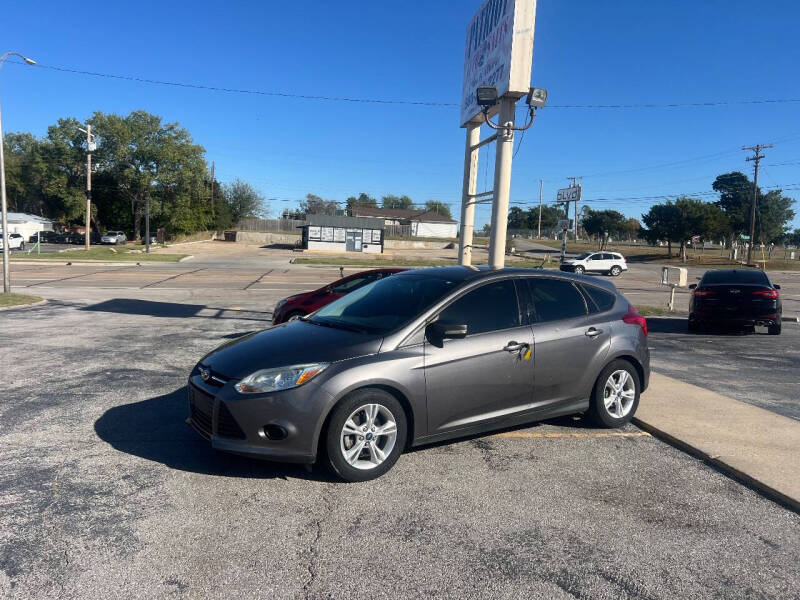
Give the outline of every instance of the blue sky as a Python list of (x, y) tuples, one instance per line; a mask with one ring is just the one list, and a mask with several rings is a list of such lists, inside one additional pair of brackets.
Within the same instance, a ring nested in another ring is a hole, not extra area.
[[(759, 181), (764, 186), (800, 184), (800, 102), (690, 108), (612, 109), (557, 108), (561, 105), (711, 102), (731, 102), (764, 99), (800, 99), (800, 46), (795, 42), (800, 4), (784, 0), (755, 5), (744, 0), (637, 1), (539, 0), (535, 36), (533, 84), (549, 89), (549, 103), (524, 137), (513, 167), (511, 201), (538, 204), (538, 179), (544, 179), (544, 200), (551, 203), (569, 175), (583, 175), (584, 197), (593, 208), (613, 208), (638, 218), (653, 201), (644, 196), (708, 192), (715, 175), (732, 170), (751, 171), (740, 146), (771, 142)], [(28, 54), (43, 64), (87, 71), (229, 88), (348, 97), (459, 103), (465, 29), (481, 0), (306, 2), (154, 2), (81, 4), (31, 1), (4, 4), (2, 48)], [(218, 178), (224, 181), (239, 177), (256, 185), (271, 201), (273, 215), (312, 192), (339, 201), (363, 191), (375, 196), (406, 193), (419, 203), (432, 199), (453, 203), (453, 215), (459, 214), (464, 142), (457, 106), (435, 107), (318, 101), (154, 85), (9, 64), (0, 73), (4, 130), (42, 133), (60, 117), (88, 118), (94, 110), (123, 113), (142, 108), (185, 126), (216, 164)], [(480, 153), (479, 190), (491, 187), (494, 150)], [(477, 213), (478, 225), (490, 220), (490, 207), (482, 204)], [(800, 199), (800, 189), (785, 192)]]

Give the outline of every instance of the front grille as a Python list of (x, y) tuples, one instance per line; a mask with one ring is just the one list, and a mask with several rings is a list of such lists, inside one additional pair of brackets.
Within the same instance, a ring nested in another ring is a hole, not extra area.
[(245, 439), (246, 436), (223, 401), (222, 401), (219, 405), (217, 419), (217, 432), (218, 436), (239, 439)]
[(189, 393), (190, 414), (192, 422), (199, 431), (204, 435), (210, 439), (212, 430), (212, 419), (214, 402), (214, 398), (204, 393), (193, 386), (189, 386)]

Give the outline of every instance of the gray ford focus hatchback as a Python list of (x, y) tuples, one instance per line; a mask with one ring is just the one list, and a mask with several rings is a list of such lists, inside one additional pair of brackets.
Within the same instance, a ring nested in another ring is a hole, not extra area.
[(619, 427), (631, 419), (650, 377), (646, 321), (610, 282), (588, 277), (534, 269), (509, 268), (501, 270), (456, 266), (407, 271), (370, 284), (320, 309), (312, 315), (226, 343), (203, 357), (191, 372), (188, 384), (190, 424), (218, 450), (285, 462), (325, 463), (344, 480), (361, 481), (376, 478), (391, 469), (405, 448), (573, 413), (588, 413), (600, 426)]

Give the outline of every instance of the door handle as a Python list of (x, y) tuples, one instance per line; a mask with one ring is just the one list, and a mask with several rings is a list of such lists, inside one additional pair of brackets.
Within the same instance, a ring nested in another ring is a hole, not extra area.
[(597, 329), (593, 327), (590, 327), (585, 333), (586, 336), (592, 338), (596, 337), (604, 332), (602, 329)]
[(527, 345), (523, 343), (519, 343), (515, 341), (511, 341), (502, 349), (509, 352), (515, 352), (519, 351)]

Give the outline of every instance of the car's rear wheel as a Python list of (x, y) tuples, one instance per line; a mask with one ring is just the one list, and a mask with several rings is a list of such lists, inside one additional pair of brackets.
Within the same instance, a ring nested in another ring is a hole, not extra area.
[(577, 274), (581, 274), (585, 273), (585, 268), (582, 266), (577, 266), (574, 268), (574, 272)]
[(620, 275), (622, 271), (621, 267), (620, 267), (616, 265), (612, 267), (609, 274), (615, 277)]
[(596, 381), (591, 401), (590, 411), (593, 418), (598, 424), (608, 427), (619, 427), (629, 422), (633, 416), (638, 406), (640, 391), (640, 382), (638, 372), (631, 363), (625, 360), (615, 360), (605, 367)]
[(777, 323), (768, 326), (768, 334), (771, 335), (780, 335), (782, 327), (781, 322), (777, 322)]
[(406, 443), (407, 427), (404, 409), (398, 400), (389, 393), (379, 389), (363, 389), (352, 393), (341, 401), (334, 409), (326, 429), (325, 440), (325, 455), (328, 465), (334, 473), (343, 479), (351, 482), (371, 480), (383, 475), (396, 463)]

